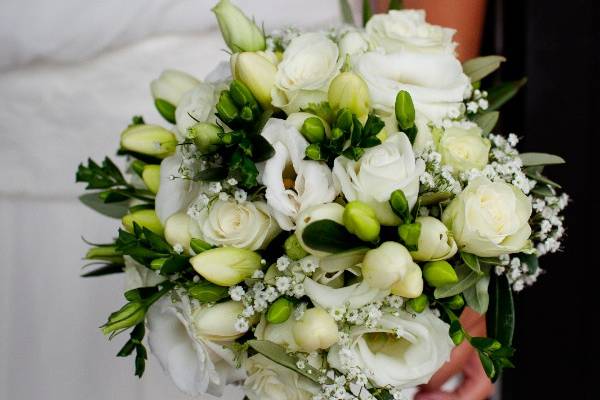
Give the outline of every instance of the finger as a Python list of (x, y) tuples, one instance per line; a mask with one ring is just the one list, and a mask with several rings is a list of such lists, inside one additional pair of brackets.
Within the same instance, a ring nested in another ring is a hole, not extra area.
[(463, 383), (458, 387), (454, 393), (457, 400), (481, 400), (486, 399), (492, 395), (494, 391), (494, 386), (486, 374), (476, 353), (475, 353), (468, 359), (463, 371), (464, 379)]
[(473, 327), (477, 326), (483, 322), (481, 321), (485, 321), (485, 316), (476, 312), (469, 307), (465, 307), (459, 319), (463, 327), (469, 332)]

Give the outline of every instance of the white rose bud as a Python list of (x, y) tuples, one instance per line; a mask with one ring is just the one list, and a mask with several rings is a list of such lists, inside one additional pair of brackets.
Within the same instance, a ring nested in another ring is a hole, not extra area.
[(302, 235), (306, 226), (313, 222), (328, 219), (343, 225), (344, 207), (337, 203), (328, 203), (310, 207), (299, 213), (296, 222), (296, 229), (295, 233), (303, 249), (308, 252), (318, 257), (322, 257), (330, 253), (312, 249), (305, 244), (302, 238)]
[(483, 257), (494, 257), (504, 254), (515, 253), (520, 251), (527, 246), (531, 230), (529, 221), (532, 211), (531, 201), (521, 190), (510, 184), (503, 182), (493, 182), (484, 177), (478, 177), (470, 182), (468, 186), (456, 197), (444, 211), (442, 221), (451, 230), (458, 245), (461, 250)]
[(174, 122), (174, 118), (175, 109), (179, 103), (184, 93), (190, 90), (195, 86), (201, 82), (187, 73), (175, 70), (166, 70), (161, 73), (158, 79), (153, 80), (150, 85), (152, 95), (155, 101), (157, 107), (161, 114), (169, 121)]
[(473, 169), (482, 170), (488, 163), (489, 154), (491, 146), (490, 141), (482, 136), (482, 131), (479, 127), (475, 126), (468, 129), (457, 127), (452, 127), (445, 129), (439, 140), (438, 149), (442, 157), (442, 163), (451, 166), (456, 174), (463, 171), (469, 171)]
[(305, 311), (301, 319), (297, 321), (293, 328), (293, 333), (295, 340), (301, 351), (309, 353), (321, 349), (326, 349), (330, 347), (339, 340), (338, 329), (337, 324), (327, 311), (321, 308), (317, 307)]
[(208, 250), (191, 258), (190, 261), (195, 271), (207, 280), (215, 284), (222, 286), (233, 286), (252, 276), (254, 272), (262, 267), (261, 258), (257, 253), (246, 249), (241, 249), (233, 247), (222, 247)]
[(410, 253), (413, 259), (419, 261), (431, 261), (447, 259), (455, 255), (457, 251), (457, 246), (455, 241), (445, 225), (439, 220), (432, 217), (417, 217), (416, 222), (420, 224), (420, 233), (418, 241), (418, 250)]
[(422, 293), (423, 287), (422, 271), (418, 265), (413, 260), (408, 250), (402, 245), (396, 242), (384, 242), (381, 246), (367, 252), (363, 261), (362, 266), (363, 278), (371, 287), (381, 289), (391, 289), (392, 293), (407, 298), (416, 298)]
[(265, 38), (261, 29), (242, 12), (239, 8), (232, 4), (230, 0), (221, 0), (212, 10), (215, 14), (224, 40), (229, 48), (234, 52), (251, 51), (257, 51), (264, 50), (266, 46)]
[(271, 91), (273, 87), (277, 70), (276, 66), (270, 61), (258, 53), (251, 52), (233, 53), (231, 60), (230, 59), (233, 78), (241, 81), (248, 87), (256, 99), (261, 105), (265, 109), (271, 108)]
[(192, 329), (196, 337), (216, 341), (229, 341), (234, 340), (243, 335), (235, 329), (235, 325), (236, 321), (243, 310), (243, 306), (241, 302), (228, 301), (210, 306), (197, 308), (192, 315)]
[(191, 238), (189, 230), (190, 218), (186, 213), (175, 213), (166, 220), (164, 230), (165, 239), (170, 245), (174, 246), (178, 245), (182, 246), (186, 254), (190, 254), (190, 244)]

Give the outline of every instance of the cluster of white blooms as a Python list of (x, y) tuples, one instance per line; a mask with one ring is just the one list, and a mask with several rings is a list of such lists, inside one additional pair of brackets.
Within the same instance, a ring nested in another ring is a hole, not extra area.
[(268, 36), (266, 38), (266, 50), (271, 51), (277, 51), (288, 47), (288, 46), (293, 39), (301, 35), (302, 32), (298, 29), (294, 27), (286, 27), (286, 28), (275, 30)]
[(534, 232), (532, 239), (534, 240), (537, 255), (540, 256), (558, 251), (561, 246), (561, 240), (565, 230), (563, 225), (564, 217), (561, 213), (565, 208), (569, 201), (569, 197), (565, 192), (558, 196), (547, 196), (542, 199), (540, 198), (533, 199), (532, 203), (534, 212), (532, 219), (532, 228)]
[(327, 371), (326, 378), (321, 381), (321, 392), (312, 397), (313, 400), (377, 400), (366, 388), (368, 380), (359, 367), (355, 367), (357, 375), (352, 378), (350, 373), (344, 375), (334, 370)]
[(480, 111), (484, 111), (488, 109), (489, 105), (487, 98), (488, 94), (486, 91), (478, 90), (480, 89), (476, 89), (472, 91), (470, 98), (465, 100), (466, 112), (469, 114), (475, 114)]
[(538, 267), (533, 269), (526, 263), (522, 261), (519, 257), (512, 257), (509, 255), (501, 255), (500, 258), (501, 265), (496, 266), (495, 274), (500, 275), (505, 274), (514, 291), (518, 292), (529, 286), (534, 284), (539, 276), (544, 271)]
[(451, 166), (446, 165), (442, 165), (442, 158), (441, 154), (434, 150), (433, 146), (429, 146), (421, 153), (420, 158), (424, 161), (426, 166), (425, 171), (420, 177), (421, 188), (420, 189), (421, 192), (449, 192), (457, 194), (461, 192), (462, 188), (461, 184), (453, 175), (453, 170)]

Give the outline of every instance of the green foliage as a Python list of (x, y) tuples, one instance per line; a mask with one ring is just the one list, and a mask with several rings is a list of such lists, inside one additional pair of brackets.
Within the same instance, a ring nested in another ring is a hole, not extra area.
[(463, 63), (463, 70), (466, 75), (470, 78), (471, 82), (477, 82), (490, 74), (499, 68), (500, 64), (506, 60), (503, 56), (492, 55), (490, 56), (478, 57), (467, 61)]
[(363, 26), (367, 26), (366, 25), (372, 16), (373, 15), (373, 11), (370, 0), (363, 0), (362, 7), (362, 18)]
[(497, 123), (499, 118), (499, 111), (492, 111), (490, 112), (486, 112), (477, 114), (473, 117), (473, 121), (482, 129), (482, 135), (486, 136), (493, 130)]
[(487, 99), (489, 103), (488, 110), (486, 111), (494, 111), (500, 108), (504, 104), (517, 94), (521, 87), (525, 85), (527, 81), (527, 78), (523, 78), (516, 81), (505, 82), (498, 85), (488, 90), (488, 94)]
[(321, 251), (335, 253), (359, 247), (366, 247), (368, 243), (360, 241), (357, 237), (351, 234), (343, 225), (331, 220), (326, 219), (313, 222), (306, 226), (303, 232), (302, 238), (305, 244), (310, 248)]

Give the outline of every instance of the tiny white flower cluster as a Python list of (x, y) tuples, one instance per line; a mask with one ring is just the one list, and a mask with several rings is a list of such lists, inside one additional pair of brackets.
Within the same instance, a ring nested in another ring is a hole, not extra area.
[(564, 216), (561, 214), (569, 202), (569, 197), (565, 192), (559, 196), (547, 196), (542, 199), (538, 198), (532, 200), (534, 214), (532, 218), (533, 223), (532, 228), (534, 232), (533, 238), (536, 243), (536, 250), (538, 257), (549, 253), (553, 253), (559, 250), (561, 246), (561, 239), (565, 231), (563, 224)]
[(283, 29), (274, 30), (271, 35), (266, 37), (266, 51), (278, 51), (287, 48), (291, 41), (295, 38), (301, 35), (301, 31), (294, 27), (287, 27)]
[(539, 267), (532, 271), (530, 267), (518, 257), (512, 257), (509, 255), (502, 255), (499, 257), (502, 265), (496, 266), (496, 274), (499, 275), (505, 274), (514, 291), (517, 292), (521, 291), (526, 287), (533, 285), (543, 270)]
[[(326, 376), (330, 382), (322, 382), (321, 387), (321, 392), (313, 397), (312, 400), (377, 400), (366, 388), (368, 380), (361, 372), (362, 379), (356, 378), (352, 379), (348, 377), (348, 374), (344, 375), (334, 370), (328, 370)], [(360, 367), (356, 369), (360, 371)]]
[(467, 114), (475, 114), (480, 111), (484, 111), (488, 109), (489, 105), (487, 98), (488, 94), (486, 91), (482, 91), (478, 89), (474, 89), (470, 98), (465, 101), (466, 108)]
[(441, 154), (435, 151), (432, 146), (427, 147), (419, 157), (424, 161), (426, 166), (425, 171), (420, 177), (421, 189), (420, 187), (421, 192), (449, 192), (457, 194), (461, 192), (462, 188), (461, 183), (452, 175), (452, 166), (442, 165), (441, 161), (442, 159)]

